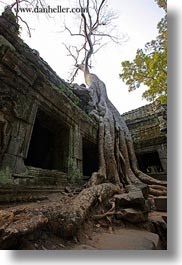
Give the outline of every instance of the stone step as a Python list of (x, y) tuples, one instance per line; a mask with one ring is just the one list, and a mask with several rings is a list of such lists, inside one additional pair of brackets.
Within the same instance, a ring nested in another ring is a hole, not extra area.
[(166, 212), (167, 212), (167, 197), (165, 196), (161, 196), (157, 197), (154, 197), (155, 206), (157, 211)]
[(150, 206), (148, 202), (148, 189), (147, 185), (133, 186), (135, 185), (129, 185), (125, 187), (125, 189), (126, 193), (120, 194), (118, 194), (114, 196), (116, 204), (116, 210), (118, 211), (122, 210), (126, 208), (137, 208), (135, 209), (140, 210), (143, 212), (149, 212), (150, 210)]
[(20, 184), (29, 184), (27, 185), (36, 184), (52, 185), (61, 184), (65, 184), (65, 186), (68, 182), (68, 178), (67, 173), (61, 171), (55, 170), (50, 170), (39, 168), (29, 167), (25, 168), (27, 169), (26, 173), (22, 174), (13, 174), (13, 176), (16, 182)]
[(143, 207), (145, 203), (145, 199), (144, 199), (142, 191), (138, 188), (131, 185), (128, 185), (127, 188), (128, 193), (118, 194), (114, 196), (116, 203), (116, 207), (118, 210), (124, 208), (132, 207), (133, 205)]
[(0, 205), (5, 205), (15, 203), (20, 203), (35, 202), (45, 200), (49, 198), (46, 196), (42, 196), (28, 195), (24, 196), (26, 195), (22, 196), (0, 196)]
[(78, 194), (81, 190), (81, 188), (75, 185), (71, 185), (53, 186), (34, 186), (36, 185), (30, 186), (26, 186), (20, 185), (22, 186), (16, 185), (9, 185), (9, 187), (6, 185), (0, 187), (0, 203), (8, 201), (8, 199), (11, 201), (15, 201), (20, 199), (15, 199), (21, 197), (26, 199), (27, 197), (30, 198), (33, 196), (35, 197), (37, 196), (41, 196), (45, 197), (47, 195), (54, 193), (62, 193), (66, 192), (67, 194), (66, 187), (70, 190), (71, 194), (74, 190), (74, 194)]
[(35, 184), (37, 185), (41, 184), (46, 185), (57, 185), (61, 184), (63, 185), (68, 183), (68, 181), (67, 177), (53, 176), (40, 176), (24, 175), (20, 176), (20, 175), (18, 176), (14, 176), (15, 178), (16, 183), (17, 181), (17, 179), (20, 185), (26, 184), (29, 185)]
[(19, 186), (1, 187), (0, 188), (0, 195), (5, 195), (10, 194), (8, 195), (15, 194), (23, 194), (32, 193), (37, 192), (35, 193), (41, 192), (39, 193), (46, 192), (59, 192), (63, 190), (64, 190), (65, 186), (26, 186), (28, 187), (22, 186), (21, 185)]
[(148, 175), (158, 180), (165, 181), (167, 181), (167, 174), (161, 173), (148, 173)]
[[(39, 186), (31, 185), (33, 186), (15, 185), (6, 185), (2, 186), (1, 184), (0, 191), (0, 209), (1, 209), (8, 205), (8, 206), (14, 204), (35, 202), (40, 201), (47, 199), (50, 194), (56, 193), (63, 194), (68, 193), (68, 188), (72, 194), (72, 191), (74, 195), (79, 193), (81, 188), (75, 185), (59, 186), (44, 186)], [(67, 191), (66, 189), (67, 186)]]

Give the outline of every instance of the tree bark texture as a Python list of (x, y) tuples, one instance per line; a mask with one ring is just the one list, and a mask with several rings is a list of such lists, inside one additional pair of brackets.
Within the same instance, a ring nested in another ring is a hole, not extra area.
[[(93, 109), (91, 113), (97, 120), (99, 124), (99, 134), (98, 138), (99, 152), (99, 161), (100, 167), (98, 172), (98, 176), (103, 175), (109, 182), (117, 184), (121, 187), (130, 184), (138, 184), (143, 183), (154, 186), (149, 189), (150, 194), (155, 194), (158, 196), (166, 194), (166, 190), (160, 188), (161, 186), (165, 186), (167, 185), (166, 181), (160, 181), (153, 178), (142, 172), (138, 168), (137, 161), (134, 149), (132, 138), (128, 128), (125, 122), (117, 110), (108, 98), (105, 85), (96, 75), (89, 73), (90, 88), (92, 92), (93, 102)], [(90, 181), (90, 183), (96, 183), (97, 181)], [(96, 176), (94, 172), (94, 179)], [(93, 176), (92, 175), (91, 180), (92, 180)]]

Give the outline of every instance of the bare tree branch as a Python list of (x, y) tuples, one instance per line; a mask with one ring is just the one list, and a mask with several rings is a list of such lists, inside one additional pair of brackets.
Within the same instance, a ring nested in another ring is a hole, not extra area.
[(87, 23), (86, 18), (83, 12), (82, 14), (81, 14), (84, 21), (84, 33), (87, 41), (89, 45), (89, 50), (86, 56), (85, 63), (85, 68), (87, 72), (88, 70), (88, 63), (90, 58), (93, 53), (93, 46), (90, 36), (91, 38), (91, 32), (88, 33), (87, 30)]
[(28, 31), (29, 37), (31, 37), (31, 33), (28, 23), (19, 16), (16, 17), (21, 20), (26, 26)]
[[(26, 6), (26, 7), (31, 6), (33, 10), (38, 4), (41, 8), (45, 8), (47, 5), (46, 0), (31, 0), (33, 1), (27, 0), (13, 0), (11, 1), (14, 2), (7, 7), (11, 8), (12, 12), (15, 14), (16, 22), (19, 23), (19, 19), (24, 25), (25, 23), (26, 29), (27, 27), (29, 37), (31, 37), (31, 32), (30, 27), (26, 21), (23, 18), (20, 14), (21, 7), (24, 8), (25, 6), (22, 6), (22, 4), (25, 4)], [(46, 13), (45, 12), (45, 16), (51, 17), (50, 14)]]
[[(120, 38), (115, 34), (116, 30), (116, 26), (112, 23), (118, 17), (114, 11), (107, 8), (107, 0), (79, 0), (79, 4), (81, 9), (86, 8), (88, 12), (84, 13), (81, 13), (80, 23), (76, 31), (70, 26), (64, 25), (64, 31), (68, 32), (70, 37), (75, 37), (76, 44), (75, 42), (70, 51), (70, 45), (65, 45), (66, 50), (68, 51), (68, 55), (72, 57), (74, 61), (74, 65), (76, 65), (80, 62), (85, 65), (85, 70), (89, 72), (89, 67), (91, 64), (91, 59), (92, 55), (94, 55), (104, 47), (110, 42), (117, 44), (123, 43), (124, 37), (126, 42), (126, 36), (122, 35), (122, 38)], [(75, 71), (73, 68), (73, 76), (75, 76)], [(84, 42), (81, 43), (83, 40), (84, 37)], [(75, 47), (73, 52), (73, 46)], [(103, 40), (106, 39), (106, 41)], [(80, 40), (80, 42), (77, 41)]]
[(19, 23), (19, 19), (24, 25), (25, 23), (26, 29), (27, 27), (29, 37), (31, 37), (31, 32), (30, 28), (28, 24), (19, 14), (20, 7), (22, 3), (24, 3), (32, 6), (33, 8), (39, 4), (43, 7), (45, 7), (46, 4), (44, 0), (43, 2), (40, 0), (34, 0), (30, 1), (26, 0), (15, 0), (15, 2), (14, 2), (8, 7), (12, 8), (10, 9), (15, 12), (15, 14), (16, 22)]
[[(79, 33), (72, 33), (70, 29), (65, 25), (65, 27), (64, 32), (65, 30), (69, 32), (70, 36), (80, 36), (85, 38), (85, 36), (83, 34)], [(80, 24), (80, 28), (81, 30), (81, 26)]]
[(103, 43), (103, 44), (99, 46), (99, 48), (94, 51), (93, 54), (95, 54), (109, 43), (107, 42), (105, 43)]
[(97, 28), (99, 24), (100, 14), (102, 8), (106, 0), (102, 0), (102, 1), (98, 9), (98, 12), (96, 9), (97, 16), (96, 21), (93, 26), (92, 29), (92, 31), (96, 29)]
[(92, 28), (92, 20), (90, 12), (90, 8), (89, 7), (90, 2), (91, 1), (87, 0), (87, 9), (89, 20), (90, 24), (89, 22), (89, 27)]

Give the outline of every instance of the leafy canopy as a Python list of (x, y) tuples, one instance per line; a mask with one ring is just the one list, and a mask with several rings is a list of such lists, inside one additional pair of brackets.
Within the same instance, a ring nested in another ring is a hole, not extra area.
[(122, 67), (122, 72), (119, 77), (129, 86), (129, 92), (139, 88), (142, 83), (150, 88), (143, 93), (142, 97), (149, 101), (153, 101), (157, 99), (163, 104), (167, 104), (167, 0), (155, 0), (160, 8), (163, 8), (165, 11), (165, 15), (158, 24), (157, 27), (158, 31), (158, 35), (155, 40), (147, 43), (146, 44), (144, 49), (138, 49), (135, 57), (133, 61), (124, 61), (121, 63)]

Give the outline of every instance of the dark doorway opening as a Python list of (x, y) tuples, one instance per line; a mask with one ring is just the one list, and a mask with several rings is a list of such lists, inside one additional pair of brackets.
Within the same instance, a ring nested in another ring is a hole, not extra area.
[(164, 171), (157, 151), (154, 151), (154, 152), (139, 154), (137, 154), (137, 157), (140, 170), (146, 173), (159, 173)]
[(27, 158), (24, 163), (28, 166), (36, 167), (50, 170), (55, 169), (65, 172), (69, 171), (68, 170), (68, 166), (69, 144), (69, 129), (65, 124), (61, 122), (61, 123), (54, 119), (42, 110), (38, 110), (36, 119), (35, 121), (31, 139), (28, 152)]
[(86, 176), (91, 176), (93, 172), (97, 172), (99, 167), (98, 146), (97, 148), (97, 145), (91, 142), (86, 139), (83, 139), (83, 175)]
[(25, 160), (26, 165), (30, 165), (30, 166), (42, 168), (47, 169), (53, 169), (53, 154), (55, 137), (53, 133), (48, 129), (43, 126), (38, 122), (36, 120), (34, 127), (30, 144), (28, 155), (26, 161)]

